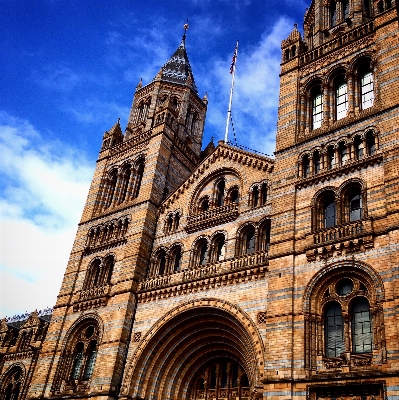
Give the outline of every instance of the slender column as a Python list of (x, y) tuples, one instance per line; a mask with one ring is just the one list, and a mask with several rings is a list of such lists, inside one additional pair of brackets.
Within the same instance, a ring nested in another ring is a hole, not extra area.
[(354, 111), (354, 83), (353, 74), (349, 73), (347, 73), (346, 78), (347, 82), (347, 86), (348, 106), (347, 115), (352, 115)]
[(305, 130), (306, 122), (306, 98), (305, 94), (301, 94), (300, 97), (300, 112), (299, 117), (300, 133), (303, 134)]

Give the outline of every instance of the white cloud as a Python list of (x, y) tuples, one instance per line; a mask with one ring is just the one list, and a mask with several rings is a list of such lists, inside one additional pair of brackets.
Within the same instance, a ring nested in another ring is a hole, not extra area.
[(2, 159), (0, 166), (1, 187), (0, 204), (0, 238), (1, 292), (0, 303), (2, 316), (53, 306), (56, 299), (72, 245), (76, 229), (84, 204), (92, 174), (92, 168), (82, 154), (64, 144), (45, 140), (29, 122), (10, 116), (0, 111), (0, 152)]
[[(238, 143), (259, 151), (270, 154), (274, 151), (277, 117), (277, 111), (279, 87), (279, 76), (281, 57), (281, 41), (287, 37), (293, 28), (293, 22), (281, 17), (269, 30), (263, 33), (259, 42), (255, 44), (250, 48), (240, 47), (237, 62), (236, 78), (234, 90), (232, 113)], [(211, 88), (208, 94), (209, 104), (207, 119), (207, 124), (211, 124), (218, 133), (217, 139), (224, 139), (224, 127), (228, 105), (228, 99), (231, 82), (231, 76), (228, 72), (232, 58), (224, 60), (213, 60), (213, 65), (205, 71), (200, 71), (200, 75), (196, 74), (196, 82), (202, 82), (201, 86)], [(233, 132), (230, 128), (229, 140), (234, 140)]]

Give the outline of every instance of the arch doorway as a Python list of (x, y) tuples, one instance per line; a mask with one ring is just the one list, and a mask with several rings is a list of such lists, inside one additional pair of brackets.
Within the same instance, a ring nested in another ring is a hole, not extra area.
[(192, 305), (162, 324), (152, 327), (153, 336), (144, 338), (141, 351), (137, 353), (126, 377), (123, 394), (136, 399), (161, 400), (185, 400), (214, 399), (249, 400), (251, 392), (257, 383), (259, 375), (259, 366), (263, 351), (260, 346), (261, 341), (254, 326), (245, 314), (235, 309), (225, 309), (209, 306), (198, 306)]

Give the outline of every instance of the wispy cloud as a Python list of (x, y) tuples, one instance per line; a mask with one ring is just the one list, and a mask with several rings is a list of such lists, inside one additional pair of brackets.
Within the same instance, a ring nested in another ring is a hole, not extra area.
[[(281, 58), (281, 40), (287, 37), (292, 29), (294, 23), (282, 17), (267, 31), (263, 33), (259, 42), (255, 44), (250, 48), (240, 48), (237, 63), (236, 81), (234, 91), (232, 115), (238, 142), (250, 148), (270, 154), (274, 151), (276, 128), (279, 85), (279, 74)], [(232, 75), (228, 74), (231, 58), (223, 60), (215, 59), (208, 71), (202, 68), (196, 76), (196, 80), (202, 82), (202, 87), (209, 87), (209, 106), (207, 118), (208, 129), (212, 130), (218, 139), (222, 139), (224, 134), (220, 127), (224, 125), (226, 116), (231, 79)], [(233, 131), (228, 139), (233, 140)]]
[[(1, 250), (0, 254), (1, 276), (1, 314), (6, 314), (50, 306), (54, 304), (72, 245), (77, 224), (84, 204), (92, 174), (92, 168), (82, 154), (64, 144), (46, 141), (37, 130), (27, 121), (0, 112), (0, 151), (2, 155), (2, 161), (0, 165), (1, 189), (0, 202), (0, 238)], [(38, 299), (34, 305), (31, 299), (33, 295)]]

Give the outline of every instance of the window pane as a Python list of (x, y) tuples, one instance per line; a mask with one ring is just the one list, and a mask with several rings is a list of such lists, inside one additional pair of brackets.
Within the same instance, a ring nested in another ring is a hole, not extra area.
[(325, 316), (325, 347), (326, 357), (338, 357), (345, 351), (343, 331), (343, 321), (341, 309), (338, 304), (333, 304), (327, 308)]
[(374, 101), (373, 80), (373, 75), (371, 72), (367, 72), (362, 76), (361, 81), (361, 89), (362, 105), (362, 109), (366, 109), (372, 106)]
[(368, 301), (364, 299), (357, 302), (354, 306), (352, 312), (352, 348), (354, 353), (363, 353), (372, 351), (372, 323), (370, 309)]
[(347, 86), (347, 84), (346, 83), (342, 83), (337, 87), (336, 94), (336, 116), (337, 120), (339, 120), (345, 117), (346, 117), (348, 108)]
[(317, 93), (313, 98), (313, 108), (312, 112), (313, 118), (313, 129), (316, 129), (320, 127), (323, 119), (323, 97), (321, 93)]
[(88, 353), (85, 370), (83, 377), (83, 380), (89, 380), (91, 377), (93, 372), (96, 359), (97, 351), (96, 346), (96, 342), (94, 341), (95, 342), (91, 342)]
[(332, 200), (328, 200), (330, 201), (326, 201), (324, 211), (324, 228), (327, 228), (335, 226), (335, 202)]
[(255, 250), (255, 236), (253, 231), (250, 231), (246, 236), (246, 253), (249, 254), (254, 252)]
[(350, 221), (354, 221), (362, 218), (362, 204), (361, 197), (360, 193), (354, 193), (356, 194), (352, 194), (349, 198), (349, 207)]

